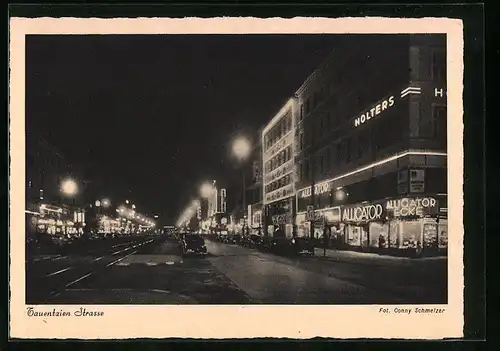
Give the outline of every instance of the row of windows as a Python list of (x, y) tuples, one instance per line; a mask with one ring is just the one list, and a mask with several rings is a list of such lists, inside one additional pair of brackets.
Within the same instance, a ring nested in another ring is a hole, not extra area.
[(289, 146), (288, 147), (281, 151), (277, 154), (270, 160), (266, 162), (265, 166), (265, 170), (267, 173), (271, 172), (285, 163), (289, 161), (293, 157), (292, 152), (292, 148), (293, 147)]
[[(392, 130), (388, 129), (390, 127), (389, 123), (381, 124), (375, 131), (375, 136), (371, 134), (372, 130), (368, 129), (359, 132), (354, 136), (345, 138), (333, 144), (326, 147), (317, 157), (315, 165), (316, 169), (316, 173), (323, 174), (329, 173), (332, 168), (347, 164), (357, 159), (362, 158), (372, 152), (374, 152), (398, 141), (402, 135), (401, 133), (396, 133)], [(311, 175), (310, 162), (306, 160), (298, 166), (298, 181), (309, 180)]]
[(273, 182), (267, 185), (266, 184), (265, 190), (266, 194), (271, 192), (279, 189), (292, 183), (293, 179), (292, 174), (287, 174), (289, 175), (284, 176)]
[[(338, 142), (325, 148), (317, 158), (316, 165), (316, 172), (320, 174), (327, 174), (333, 168), (363, 157), (372, 152), (376, 152), (400, 141), (403, 136), (404, 130), (396, 128), (393, 120), (389, 118), (380, 121), (373, 128), (360, 131), (357, 135), (345, 138)], [(434, 105), (432, 112), (432, 122), (433, 128), (431, 136), (435, 139), (442, 140), (446, 143), (447, 125), (447, 111), (446, 106), (438, 105)], [(306, 160), (298, 166), (298, 181), (306, 180), (310, 180), (311, 172), (309, 160)]]
[(299, 120), (301, 120), (310, 113), (318, 106), (329, 98), (333, 95), (335, 91), (335, 87), (333, 82), (329, 82), (321, 87), (318, 91), (316, 91), (310, 96), (305, 99), (305, 103), (300, 104), (299, 115)]
[(265, 136), (265, 149), (266, 151), (289, 132), (292, 130), (292, 112), (290, 109), (286, 114)]

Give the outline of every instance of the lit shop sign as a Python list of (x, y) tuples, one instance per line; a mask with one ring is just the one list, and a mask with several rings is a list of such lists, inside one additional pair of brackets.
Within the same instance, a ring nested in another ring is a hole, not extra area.
[(436, 199), (432, 198), (425, 197), (423, 198), (406, 198), (395, 200), (391, 200), (387, 201), (386, 206), (386, 210), (392, 210), (394, 217), (423, 216), (429, 213), (433, 209), (437, 209), (437, 203)]
[(349, 221), (360, 222), (381, 219), (383, 211), (383, 206), (380, 204), (374, 204), (370, 205), (364, 205), (366, 206), (361, 205), (348, 208), (344, 208), (342, 217), (343, 221)]
[[(320, 195), (331, 191), (331, 184), (329, 181), (328, 183), (324, 183), (318, 184), (315, 185), (314, 190), (315, 195)], [(306, 198), (311, 196), (311, 187), (307, 187), (309, 188), (304, 189), (299, 192), (299, 198)]]
[(382, 101), (371, 108), (360, 116), (354, 119), (354, 126), (357, 127), (373, 118), (378, 115), (383, 111), (391, 107), (395, 104), (394, 97), (395, 96), (391, 96), (387, 99)]

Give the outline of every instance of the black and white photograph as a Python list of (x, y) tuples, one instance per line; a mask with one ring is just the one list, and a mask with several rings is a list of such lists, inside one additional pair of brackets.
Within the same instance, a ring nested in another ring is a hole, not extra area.
[[(435, 306), (449, 304), (449, 242), (463, 233), (448, 232), (449, 129), (446, 33), (172, 34), (45, 34), (25, 35), (24, 161), (25, 233), (10, 233), (25, 240), (24, 301), (32, 317), (46, 304), (55, 315), (70, 305), (82, 315), (98, 315), (99, 305), (285, 305), (377, 306), (391, 314), (427, 313), (440, 313)], [(392, 305), (417, 305), (409, 309)]]

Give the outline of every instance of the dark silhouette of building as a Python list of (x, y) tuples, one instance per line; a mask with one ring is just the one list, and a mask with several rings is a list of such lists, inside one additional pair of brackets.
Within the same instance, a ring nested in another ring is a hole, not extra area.
[(385, 237), (386, 248), (407, 248), (412, 241), (429, 248), (437, 241), (446, 246), (446, 237), (438, 238), (437, 233), (447, 232), (446, 221), (440, 213), (446, 211), (447, 176), (446, 69), (446, 37), (442, 35), (357, 35), (350, 37), (333, 51), (331, 55), (304, 83), (296, 92), (298, 113), (296, 128), (297, 211), (296, 222), (298, 235), (310, 236), (310, 224), (306, 215), (308, 206), (315, 207), (315, 237), (327, 235), (339, 246), (368, 249), (379, 246), (379, 237)]

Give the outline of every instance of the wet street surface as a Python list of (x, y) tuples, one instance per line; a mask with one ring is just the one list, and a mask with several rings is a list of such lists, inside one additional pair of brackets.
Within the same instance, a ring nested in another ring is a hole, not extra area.
[(206, 239), (208, 254), (204, 256), (183, 256), (176, 240), (172, 237), (158, 236), (143, 236), (76, 242), (66, 247), (30, 255), (26, 271), (26, 304), (430, 304), (447, 303), (447, 258), (429, 259), (407, 259), (395, 258), (387, 259), (353, 254), (344, 255), (339, 258), (322, 257), (322, 249), (314, 256), (286, 257)]

